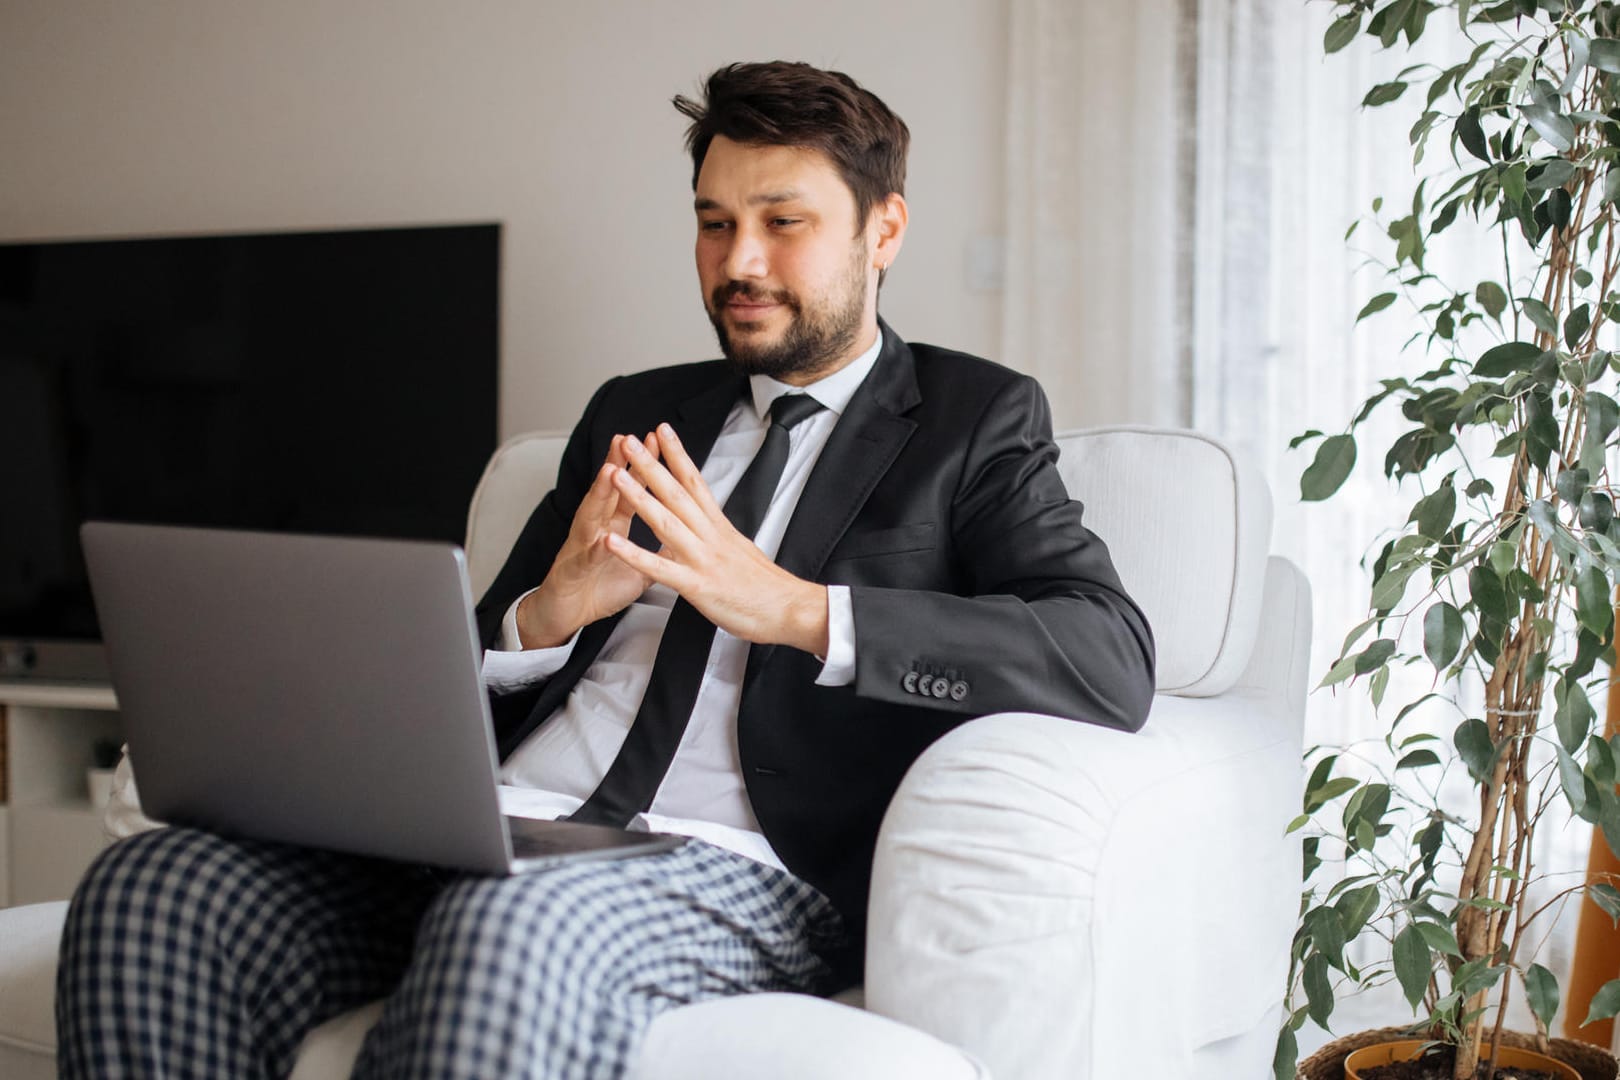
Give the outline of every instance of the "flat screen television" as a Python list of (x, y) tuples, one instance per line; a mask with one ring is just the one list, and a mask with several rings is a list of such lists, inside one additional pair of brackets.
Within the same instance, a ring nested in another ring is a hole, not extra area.
[(500, 225), (476, 225), (0, 244), (0, 678), (103, 679), (105, 667), (77, 531), (84, 520), (99, 519), (299, 532), (461, 541), (471, 494), (497, 439)]

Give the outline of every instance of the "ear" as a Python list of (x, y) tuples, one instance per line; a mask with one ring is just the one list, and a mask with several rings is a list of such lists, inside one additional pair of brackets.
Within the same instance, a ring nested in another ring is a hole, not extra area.
[(908, 208), (904, 199), (899, 193), (890, 193), (885, 199), (872, 207), (868, 220), (868, 228), (871, 241), (873, 267), (881, 272), (893, 264), (901, 249), (908, 222)]

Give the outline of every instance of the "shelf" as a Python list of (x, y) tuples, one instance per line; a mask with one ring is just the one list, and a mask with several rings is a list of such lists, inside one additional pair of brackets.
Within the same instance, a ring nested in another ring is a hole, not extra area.
[(116, 694), (110, 686), (85, 683), (60, 683), (11, 680), (0, 680), (0, 703), (31, 707), (117, 710)]

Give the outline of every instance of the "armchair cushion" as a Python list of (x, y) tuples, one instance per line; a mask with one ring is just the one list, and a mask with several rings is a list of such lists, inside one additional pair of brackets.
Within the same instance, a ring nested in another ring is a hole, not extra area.
[(1120, 426), (1058, 434), (1059, 468), (1070, 494), (1084, 505), (1089, 526), (1106, 540), (1121, 581), (1149, 618), (1157, 646), (1156, 691), (1187, 696), (1211, 696), (1228, 690), (1243, 672), (1258, 626), (1271, 529), (1270, 491), (1257, 469), (1216, 440), (1192, 431)]
[(0, 1075), (10, 1080), (43, 1080), (56, 1075), (55, 1057), (54, 988), (59, 938), (67, 901), (34, 904), (0, 911)]

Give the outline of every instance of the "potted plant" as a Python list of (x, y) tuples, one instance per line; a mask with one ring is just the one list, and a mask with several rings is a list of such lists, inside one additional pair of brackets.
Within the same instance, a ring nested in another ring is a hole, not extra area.
[[(1536, 1027), (1526, 1040), (1544, 1051), (1559, 1048), (1546, 1032), (1560, 1000), (1556, 977), (1534, 957), (1535, 937), (1563, 896), (1585, 897), (1620, 919), (1620, 881), (1577, 884), (1538, 897), (1532, 841), (1547, 809), (1560, 801), (1620, 850), (1620, 740), (1604, 740), (1590, 700), (1615, 660), (1613, 588), (1620, 575), (1620, 517), (1608, 458), (1620, 435), (1620, 259), (1620, 4), (1577, 0), (1335, 0), (1327, 53), (1369, 36), (1383, 48), (1409, 47), (1444, 18), (1460, 43), (1446, 62), (1417, 64), (1367, 90), (1364, 106), (1424, 102), (1409, 135), (1416, 171), (1411, 198), (1374, 203), (1374, 215), (1392, 247), (1389, 288), (1368, 300), (1357, 322), (1401, 303), (1423, 320), (1401, 363), (1338, 434), (1306, 432), (1293, 445), (1315, 444), (1301, 498), (1323, 500), (1340, 489), (1359, 455), (1373, 450), (1411, 507), (1373, 562), (1370, 617), (1350, 631), (1322, 685), (1360, 683), (1387, 724), (1388, 770), (1353, 766), (1349, 748), (1316, 748), (1298, 829), (1304, 833), (1304, 893), (1276, 1062), (1278, 1080), (1296, 1076), (1296, 1033), (1308, 1019), (1327, 1028), (1338, 995), (1375, 983), (1397, 982), (1414, 1012), (1409, 1031), (1452, 1055), (1440, 1077), (1493, 1077), (1509, 999), (1521, 994)], [(1428, 268), (1451, 228), (1488, 229), (1500, 256), (1453, 281)], [(1620, 978), (1598, 993), (1587, 1022), (1620, 1012)], [(1402, 430), (1373, 448), (1369, 419), (1398, 410)], [(1355, 941), (1374, 942), (1375, 962), (1354, 964)], [(1388, 695), (1421, 672), (1419, 690)], [(1587, 1071), (1615, 1076), (1612, 1056)], [(1460, 784), (1469, 790), (1462, 801), (1443, 796)]]

